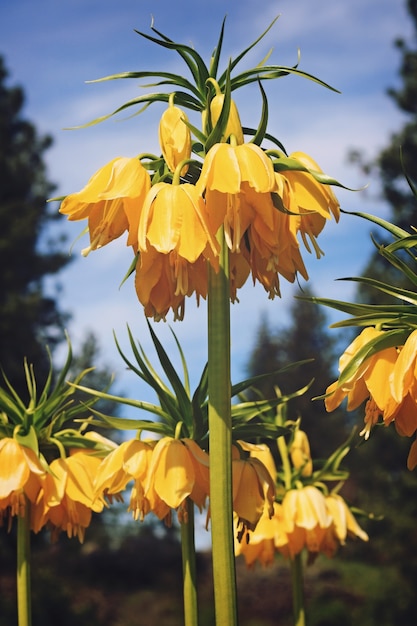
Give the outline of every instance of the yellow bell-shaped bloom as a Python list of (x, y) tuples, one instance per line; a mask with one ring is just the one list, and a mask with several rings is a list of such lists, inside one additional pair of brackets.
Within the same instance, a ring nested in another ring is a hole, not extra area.
[(200, 194), (205, 196), (211, 233), (216, 233), (220, 225), (224, 225), (225, 236), (227, 245), (232, 252), (239, 251), (242, 238), (257, 215), (259, 219), (272, 220), (271, 213), (273, 208), (269, 193), (275, 188), (275, 180), (272, 162), (262, 149), (254, 144), (231, 145), (223, 143), (213, 145), (205, 157), (197, 187)]
[[(373, 354), (368, 358), (355, 370), (350, 379), (344, 382), (340, 387), (337, 380), (329, 386), (326, 391), (325, 405), (327, 410), (331, 411), (338, 407), (346, 396), (348, 400), (347, 410), (354, 410), (365, 401), (365, 427), (360, 434), (368, 438), (373, 425), (381, 418), (386, 425), (394, 421), (397, 431), (402, 435), (410, 436), (417, 430), (417, 393), (413, 395), (412, 377), (406, 377), (406, 369), (403, 365), (408, 359), (401, 361), (399, 368), (397, 364), (402, 351), (400, 347), (390, 347)], [(362, 347), (385, 332), (367, 326), (348, 347), (340, 358), (338, 367), (341, 372)], [(403, 382), (403, 375), (406, 382), (406, 387)], [(394, 372), (398, 373), (394, 379)], [(411, 381), (409, 387), (407, 381)]]
[(182, 505), (188, 496), (199, 506), (203, 506), (208, 495), (209, 483), (209, 470), (208, 455), (194, 442), (188, 439), (179, 440), (169, 437), (163, 437), (154, 447), (144, 488), (145, 497), (152, 499), (153, 492), (170, 508), (176, 509)]
[(119, 237), (127, 230), (128, 234), (127, 245), (136, 246), (139, 220), (142, 205), (151, 185), (149, 174), (138, 159), (132, 158), (119, 157), (112, 160), (93, 175), (81, 191), (68, 195), (63, 201), (59, 210), (72, 221), (87, 219), (90, 239), (90, 246), (81, 253), (86, 256), (90, 251), (100, 248)]
[[(326, 221), (333, 216), (337, 222), (340, 216), (340, 205), (331, 187), (318, 181), (308, 172), (300, 170), (286, 170), (276, 174), (277, 188), (279, 194), (283, 199), (284, 206), (290, 211), (292, 221), (296, 221), (296, 229), (300, 234), (307, 251), (311, 254), (309, 239), (315, 251), (317, 259), (324, 254), (318, 245), (316, 239), (325, 226)], [(307, 154), (300, 152), (294, 152), (289, 156), (299, 161), (301, 165), (314, 172), (322, 173), (322, 171), (314, 160)], [(289, 188), (284, 198), (280, 190), (287, 184)]]
[(417, 330), (414, 330), (408, 337), (404, 345), (399, 352), (398, 358), (394, 366), (390, 379), (390, 387), (393, 399), (399, 404), (410, 391), (417, 402)]
[(41, 490), (36, 502), (31, 511), (31, 527), (33, 531), (37, 532), (46, 525), (50, 528), (52, 540), (56, 540), (62, 530), (70, 537), (77, 536), (81, 543), (84, 539), (85, 531), (91, 521), (92, 511), (101, 512), (103, 508), (103, 502), (97, 498), (94, 486), (94, 478), (101, 462), (100, 458), (82, 451), (78, 451), (66, 458), (61, 458), (53, 460), (50, 465), (50, 472), (44, 476)]
[(232, 461), (233, 497), (233, 510), (237, 515), (242, 526), (241, 534), (245, 533), (247, 529), (254, 530), (266, 507), (269, 514), (273, 515), (273, 504), (275, 497), (275, 483), (264, 464), (258, 458), (239, 458), (235, 448), (234, 457)]
[(6, 437), (0, 440), (0, 524), (4, 516), (10, 520), (12, 516), (24, 514), (27, 499), (31, 502), (35, 502), (41, 488), (42, 480), (46, 472), (35, 452), (31, 449), (21, 444), (13, 438)]
[(333, 520), (335, 534), (339, 543), (344, 546), (347, 536), (358, 537), (364, 541), (368, 541), (369, 538), (366, 532), (361, 529), (351, 511), (342, 497), (338, 494), (331, 494), (325, 497), (327, 509)]
[(285, 548), (291, 558), (305, 547), (310, 553), (318, 553), (325, 538), (327, 530), (331, 525), (333, 520), (328, 512), (324, 495), (315, 486), (306, 486), (299, 489), (292, 489), (287, 491), (282, 502), (283, 516), (285, 530), (288, 538), (288, 544)]
[(282, 516), (282, 506), (274, 501), (273, 506), (273, 514), (271, 518), (269, 512), (265, 509), (254, 530), (247, 530), (246, 536), (239, 542), (237, 538), (238, 532), (238, 520), (236, 515), (234, 520), (235, 524), (235, 552), (236, 556), (242, 554), (248, 568), (252, 568), (258, 560), (262, 566), (268, 566), (273, 564), (275, 555), (278, 550), (287, 544), (287, 537), (284, 528)]
[(5, 498), (12, 493), (24, 489), (32, 473), (38, 477), (45, 475), (45, 470), (34, 451), (26, 446), (22, 445), (14, 438), (6, 437), (0, 440), (0, 498)]
[(168, 254), (159, 253), (155, 248), (149, 246), (147, 250), (140, 253), (136, 266), (135, 287), (138, 298), (144, 308), (145, 316), (152, 317), (157, 321), (164, 319), (171, 308), (173, 312), (175, 320), (182, 320), (184, 316), (185, 302), (185, 297), (190, 296), (195, 293), (198, 303), (201, 296), (205, 298), (207, 294), (207, 266), (206, 259), (201, 255), (194, 263), (190, 263), (178, 255), (175, 250)]
[[(279, 174), (285, 177), (290, 183), (300, 214), (307, 212), (316, 212), (328, 220), (333, 215), (337, 222), (340, 216), (340, 205), (330, 185), (319, 183), (310, 173), (299, 170), (285, 170)], [(315, 161), (308, 155), (302, 152), (294, 152), (288, 156), (297, 160), (305, 167), (310, 170), (318, 173), (322, 173), (322, 171)]]
[(271, 160), (260, 147), (252, 143), (246, 143), (239, 145), (231, 145), (224, 143), (217, 143), (209, 150), (204, 160), (199, 180), (197, 186), (201, 194), (206, 190), (210, 191), (216, 190), (222, 193), (236, 194), (241, 191), (242, 183), (246, 182), (259, 193), (272, 191), (275, 187), (275, 180), (273, 166)]
[[(170, 103), (170, 105), (164, 112), (161, 117), (159, 125), (159, 142), (165, 160), (170, 170), (174, 172), (177, 166), (184, 160), (190, 158), (191, 154), (191, 134), (189, 128), (186, 123), (188, 119), (186, 115), (181, 109)], [(184, 176), (188, 170), (188, 164), (181, 169), (181, 175)]]
[(211, 247), (213, 254), (218, 254), (219, 247), (214, 234), (210, 232), (207, 219), (205, 203), (193, 184), (170, 184), (162, 182), (154, 184), (146, 198), (141, 215), (138, 231), (139, 250), (146, 251), (149, 244), (155, 248), (159, 253), (167, 254), (175, 250), (178, 256), (193, 264), (203, 252), (207, 245)]

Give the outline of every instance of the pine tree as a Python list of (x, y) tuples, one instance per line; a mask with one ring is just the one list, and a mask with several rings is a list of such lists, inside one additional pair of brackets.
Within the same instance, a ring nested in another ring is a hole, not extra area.
[(1, 267), (0, 278), (0, 366), (19, 393), (24, 394), (25, 384), (23, 373), (23, 364), (25, 356), (30, 363), (36, 363), (36, 371), (42, 375), (46, 372), (49, 365), (45, 344), (52, 348), (63, 339), (63, 327), (66, 317), (59, 309), (55, 298), (45, 293), (44, 284), (45, 278), (56, 274), (68, 261), (68, 255), (58, 249), (58, 237), (46, 240), (45, 234), (58, 218), (56, 213), (49, 211), (46, 201), (54, 187), (47, 179), (43, 155), (52, 143), (51, 136), (39, 136), (33, 124), (23, 118), (24, 93), (21, 87), (7, 85), (8, 74), (3, 60), (0, 56), (0, 263)]
[[(389, 88), (388, 93), (398, 107), (407, 116), (407, 121), (399, 131), (392, 135), (388, 144), (371, 162), (366, 162), (359, 151), (354, 151), (351, 155), (351, 160), (358, 163), (367, 176), (374, 175), (379, 179), (382, 189), (382, 198), (391, 206), (391, 214), (387, 219), (407, 230), (416, 225), (417, 202), (406, 181), (405, 171), (412, 181), (417, 181), (417, 0), (407, 0), (407, 7), (414, 26), (414, 34), (409, 44), (402, 37), (396, 40), (395, 45), (402, 57), (399, 73), (403, 84), (397, 89)], [(404, 284), (398, 285), (399, 274), (379, 254), (375, 249), (363, 271), (362, 275), (409, 289), (414, 287), (403, 276)], [(361, 284), (358, 290), (358, 300), (362, 302), (372, 302), (377, 304), (393, 301), (386, 295), (376, 290), (372, 290)], [(382, 230), (375, 227), (371, 230), (379, 244), (390, 243)], [(407, 262), (406, 254), (403, 259)]]

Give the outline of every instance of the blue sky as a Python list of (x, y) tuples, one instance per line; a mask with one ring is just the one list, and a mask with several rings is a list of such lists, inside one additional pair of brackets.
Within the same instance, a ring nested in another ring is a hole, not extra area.
[[(80, 124), (107, 113), (139, 93), (136, 81), (120, 81), (87, 85), (85, 81), (121, 71), (153, 69), (184, 71), (176, 54), (156, 47), (136, 34), (133, 29), (149, 32), (152, 15), (157, 28), (175, 40), (193, 45), (207, 60), (216, 42), (222, 19), (227, 14), (223, 64), (254, 40), (279, 13), (279, 20), (248, 60), (258, 62), (273, 46), (272, 63), (293, 65), (301, 49), (301, 69), (316, 75), (343, 92), (339, 95), (301, 78), (287, 77), (266, 85), (270, 108), (270, 131), (281, 139), (288, 151), (301, 150), (310, 154), (324, 170), (353, 189), (367, 182), (347, 162), (347, 151), (355, 146), (371, 158), (405, 120), (385, 93), (388, 87), (398, 85), (399, 56), (393, 45), (394, 38), (411, 35), (411, 25), (403, 0), (283, 0), (199, 1), (81, 0), (2, 0), (0, 7), (0, 53), (4, 55), (10, 74), (9, 85), (20, 84), (26, 92), (25, 116), (35, 124), (40, 132), (53, 135), (54, 146), (46, 155), (49, 177), (57, 186), (57, 195), (81, 189), (93, 172), (115, 156), (133, 156), (144, 151), (157, 151), (157, 121), (163, 109), (159, 106), (127, 121), (119, 117), (89, 129), (68, 131), (63, 128)], [(85, 242), (77, 242), (72, 253), (76, 258), (60, 277), (63, 288), (61, 307), (74, 313), (69, 332), (76, 346), (89, 328), (98, 334), (104, 357), (119, 375), (120, 387), (143, 398), (146, 392), (124, 373), (112, 340), (113, 328), (125, 346), (126, 322), (146, 348), (149, 344), (146, 325), (131, 282), (118, 289), (132, 256), (122, 240), (84, 258), (78, 255)], [(334, 279), (359, 273), (371, 250), (368, 224), (345, 215), (339, 224), (329, 224), (319, 241), (326, 255), (319, 262), (305, 254), (311, 280), (311, 287), (317, 295), (345, 299), (351, 295), (351, 287)], [(241, 377), (263, 312), (274, 326), (286, 320), (294, 289), (282, 283), (283, 298), (269, 301), (264, 291), (249, 284), (241, 291), (240, 302), (232, 307), (232, 365), (234, 381)], [(194, 372), (200, 372), (206, 353), (206, 309), (204, 301), (198, 310), (192, 301), (187, 302), (185, 322), (173, 324)], [(386, 207), (375, 199), (378, 189), (373, 181), (368, 192), (338, 192), (342, 208), (384, 214)], [(257, 126), (261, 102), (256, 87), (235, 95), (244, 125)], [(155, 328), (169, 349), (174, 348), (168, 325), (160, 322)], [(80, 231), (79, 225), (63, 224), (71, 244)]]

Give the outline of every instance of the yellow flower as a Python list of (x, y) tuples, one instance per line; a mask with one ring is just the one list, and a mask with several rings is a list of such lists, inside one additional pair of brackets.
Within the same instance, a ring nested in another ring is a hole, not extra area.
[[(188, 119), (186, 115), (182, 110), (170, 103), (170, 105), (164, 112), (161, 117), (159, 125), (159, 142), (165, 160), (170, 170), (174, 172), (179, 163), (184, 160), (190, 158), (191, 152), (191, 133), (186, 123)], [(185, 175), (188, 170), (187, 164), (181, 171), (181, 175)]]
[(205, 195), (209, 222), (211, 226), (211, 232), (216, 233), (220, 225), (224, 225), (226, 242), (231, 251), (239, 251), (241, 240), (246, 231), (256, 217), (265, 223), (271, 231), (274, 227), (274, 208), (271, 200), (270, 193), (275, 187), (275, 180), (272, 162), (262, 149), (255, 145), (250, 143), (234, 146), (223, 143), (214, 145), (209, 151), (205, 158), (197, 187), (200, 193)]
[(102, 499), (104, 497), (111, 502), (114, 498), (121, 499), (121, 494), (129, 482), (133, 481), (128, 511), (132, 512), (133, 518), (143, 520), (146, 514), (150, 512), (151, 507), (144, 495), (143, 484), (146, 478), (152, 452), (155, 442), (150, 442), (134, 439), (123, 442), (102, 461), (98, 469), (95, 481), (96, 496)]
[(250, 453), (250, 457), (258, 460), (264, 465), (273, 481), (275, 482), (277, 477), (277, 472), (275, 462), (273, 456), (269, 447), (265, 444), (255, 444), (246, 442), (239, 440), (239, 444), (242, 449)]
[(101, 512), (103, 508), (103, 501), (95, 496), (94, 479), (101, 461), (98, 457), (79, 450), (67, 458), (61, 458), (53, 460), (50, 465), (50, 472), (43, 477), (42, 488), (34, 505), (31, 510), (31, 529), (36, 532), (46, 525), (51, 529), (52, 540), (56, 540), (61, 531), (67, 532), (68, 537), (76, 536), (83, 543), (85, 531), (91, 521), (92, 511)]
[(358, 537), (364, 541), (368, 541), (369, 538), (366, 532), (361, 529), (351, 511), (342, 497), (338, 494), (331, 494), (325, 497), (327, 509), (333, 520), (334, 528), (334, 532), (338, 541), (342, 545), (344, 546), (347, 536), (354, 536)]
[(235, 552), (236, 556), (243, 554), (246, 565), (250, 568), (254, 566), (256, 561), (260, 562), (262, 566), (267, 566), (272, 564), (277, 550), (287, 544), (287, 537), (283, 525), (281, 504), (274, 502), (273, 507), (273, 514), (270, 518), (269, 511), (265, 509), (254, 530), (247, 530), (246, 534), (240, 542), (237, 538), (238, 532), (238, 519), (236, 515), (234, 519), (235, 527)]
[(150, 244), (160, 253), (167, 254), (175, 250), (178, 256), (193, 264), (209, 245), (213, 254), (217, 256), (219, 247), (214, 235), (209, 231), (204, 201), (194, 185), (188, 183), (179, 185), (160, 182), (153, 185), (144, 203), (139, 223), (138, 234), (139, 249), (145, 252)]
[(13, 438), (6, 437), (0, 440), (0, 519), (6, 514), (11, 516), (24, 514), (25, 501), (27, 497), (32, 503), (36, 498), (41, 487), (42, 482), (42, 478), (45, 474), (45, 470), (38, 457), (32, 449), (20, 444)]
[[(381, 417), (386, 426), (393, 422), (399, 435), (412, 436), (417, 429), (417, 385), (414, 377), (415, 357), (414, 350), (416, 345), (417, 335), (415, 330), (409, 337), (404, 347), (393, 347), (382, 350), (369, 357), (355, 371), (351, 378), (340, 386), (337, 381), (328, 387), (325, 402), (327, 411), (334, 410), (347, 396), (348, 400), (347, 409), (353, 410), (366, 400), (365, 411), (365, 426), (361, 434), (368, 438), (372, 427)], [(363, 330), (348, 347), (340, 359), (340, 372), (344, 368), (360, 349), (373, 339), (381, 335), (385, 331), (379, 331), (372, 327), (368, 327)]]
[(95, 479), (95, 490), (98, 497), (108, 497), (110, 500), (113, 495), (118, 495), (125, 489), (127, 484), (134, 478), (145, 479), (148, 463), (148, 453), (151, 454), (152, 448), (148, 443), (136, 439), (132, 439), (122, 443), (102, 460), (97, 472)]
[(397, 360), (394, 366), (390, 379), (390, 387), (393, 399), (399, 404), (409, 392), (417, 401), (417, 330), (414, 330), (409, 336), (401, 349)]
[[(325, 400), (326, 410), (331, 411), (338, 407), (346, 396), (348, 400), (347, 410), (354, 410), (371, 395), (382, 411), (391, 396), (387, 381), (397, 358), (397, 351), (393, 348), (389, 348), (371, 356), (362, 363), (355, 371), (349, 380), (345, 381), (342, 386), (338, 387), (337, 382), (330, 385), (326, 392), (330, 394)], [(339, 360), (339, 369), (341, 373), (351, 360), (364, 346), (374, 339), (380, 336), (383, 332), (371, 327), (366, 327), (347, 348)]]
[(92, 176), (87, 184), (81, 191), (68, 195), (61, 204), (60, 212), (68, 216), (69, 220), (74, 221), (88, 218), (88, 225), (90, 240), (90, 246), (81, 253), (86, 256), (91, 250), (97, 249), (119, 237), (128, 229), (128, 236), (127, 245), (136, 246), (140, 211), (146, 195), (151, 185), (149, 175), (138, 159), (120, 157), (114, 159), (99, 170)]
[(175, 250), (168, 254), (159, 253), (155, 248), (149, 246), (147, 250), (140, 253), (136, 266), (135, 287), (138, 298), (144, 308), (145, 315), (153, 318), (157, 321), (165, 318), (171, 308), (174, 314), (174, 320), (182, 320), (184, 315), (185, 297), (196, 293), (197, 303), (201, 297), (205, 298), (207, 294), (207, 263), (202, 254), (193, 264), (178, 256)]
[(158, 441), (154, 447), (144, 487), (145, 497), (152, 499), (152, 495), (156, 494), (169, 508), (176, 509), (182, 505), (188, 496), (201, 508), (204, 504), (209, 492), (209, 468), (208, 455), (193, 441), (189, 439), (176, 439), (169, 437), (164, 437)]
[(197, 186), (201, 195), (205, 190), (210, 191), (216, 190), (220, 192), (235, 195), (241, 191), (242, 183), (246, 182), (258, 192), (262, 193), (272, 191), (275, 187), (275, 180), (272, 162), (262, 149), (253, 143), (249, 143), (233, 146), (226, 143), (217, 143), (210, 149), (205, 158)]
[(258, 458), (240, 458), (236, 448), (234, 448), (234, 457), (232, 461), (233, 497), (233, 509), (237, 515), (242, 526), (241, 534), (245, 533), (247, 529), (254, 530), (265, 508), (266, 508), (269, 514), (273, 515), (273, 504), (275, 496), (275, 483), (264, 464)]
[[(319, 183), (310, 173), (297, 170), (285, 170), (279, 174), (285, 177), (289, 182), (291, 187), (301, 214), (305, 212), (316, 212), (328, 220), (333, 215), (337, 222), (340, 216), (340, 205), (330, 185)], [(322, 171), (315, 161), (308, 155), (302, 152), (293, 152), (289, 157), (297, 160), (308, 169), (315, 172), (322, 173)]]
[[(277, 188), (282, 191), (277, 192), (283, 197), (284, 206), (293, 214), (298, 214), (296, 218), (291, 214), (291, 219), (296, 221), (296, 227), (308, 252), (311, 252), (307, 237), (309, 238), (316, 253), (316, 257), (320, 258), (323, 254), (317, 243), (316, 239), (322, 230), (327, 220), (333, 216), (338, 223), (340, 215), (340, 205), (331, 187), (316, 180), (310, 173), (299, 170), (286, 170), (276, 174)], [(309, 170), (322, 173), (322, 171), (314, 160), (307, 154), (300, 152), (294, 152), (290, 156), (298, 161)], [(284, 196), (282, 190), (285, 185), (290, 185)]]
[(315, 486), (306, 486), (299, 489), (292, 489), (286, 492), (282, 504), (284, 526), (288, 539), (288, 545), (283, 548), (283, 551), (287, 550), (288, 554), (291, 558), (305, 547), (309, 552), (314, 553), (319, 552), (327, 530), (332, 523), (332, 519), (327, 510), (325, 497)]

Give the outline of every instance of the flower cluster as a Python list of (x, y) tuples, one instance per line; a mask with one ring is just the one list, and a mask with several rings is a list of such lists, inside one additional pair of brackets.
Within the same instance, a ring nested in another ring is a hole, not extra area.
[[(52, 387), (52, 369), (43, 389), (38, 393), (34, 370), (25, 363), (25, 373), (28, 384), (29, 400), (27, 407), (5, 378), (6, 386), (0, 390), (0, 525), (6, 524), (9, 529), (15, 516), (27, 516), (31, 530), (36, 533), (46, 527), (51, 533), (51, 537), (54, 541), (62, 530), (70, 537), (77, 536), (83, 542), (85, 530), (90, 524), (93, 512), (100, 512), (103, 507), (102, 501), (95, 496), (94, 483), (96, 473), (102, 459), (115, 444), (93, 430), (85, 431), (85, 424), (77, 429), (71, 427), (73, 421), (97, 400), (87, 400), (83, 405), (74, 403), (71, 397), (75, 391), (65, 381), (71, 361), (70, 345), (67, 361), (54, 387)], [(81, 381), (87, 371), (74, 378), (75, 383)]]
[(6, 521), (9, 529), (14, 516), (24, 516), (29, 506), (30, 528), (35, 534), (45, 528), (50, 531), (52, 540), (56, 540), (60, 532), (65, 532), (70, 537), (77, 536), (81, 543), (84, 538), (85, 530), (90, 524), (93, 512), (102, 512), (103, 503), (95, 496), (94, 481), (101, 459), (90, 453), (82, 450), (75, 450), (67, 456), (55, 458), (49, 464), (29, 447), (21, 444), (14, 438), (6, 437), (0, 440), (0, 463), (2, 470), (0, 477), (0, 525)]
[[(95, 497), (104, 505), (115, 497), (120, 499), (128, 484), (132, 483), (128, 508), (134, 518), (142, 521), (151, 512), (170, 526), (173, 510), (177, 510), (179, 522), (187, 522), (187, 500), (189, 499), (202, 511), (206, 505), (210, 494), (209, 475), (209, 454), (190, 438), (177, 439), (166, 436), (156, 440), (144, 440), (136, 439), (125, 441), (112, 451), (102, 460), (97, 469), (95, 480)], [(254, 529), (266, 509), (272, 511), (272, 504), (274, 497), (274, 485), (273, 480), (267, 468), (259, 459), (242, 457), (238, 447), (234, 447), (233, 473), (233, 509), (244, 527)], [(239, 441), (239, 448), (249, 445)]]
[[(186, 297), (196, 294), (197, 302), (208, 294), (207, 271), (209, 266), (218, 272), (220, 247), (217, 236), (221, 228), (230, 253), (230, 298), (236, 300), (238, 291), (251, 275), (254, 282), (261, 282), (271, 299), (280, 294), (279, 275), (293, 283), (298, 273), (307, 280), (308, 276), (300, 250), (300, 237), (309, 253), (314, 250), (318, 258), (323, 254), (315, 240), (328, 219), (339, 219), (339, 204), (329, 185), (338, 183), (324, 174), (312, 158), (301, 152), (286, 154), (281, 143), (266, 132), (267, 116), (267, 99), (261, 88), (264, 104), (263, 115), (258, 130), (242, 128), (239, 112), (230, 94), (232, 89), (251, 83), (254, 78), (282, 76), (282, 67), (260, 65), (241, 75), (231, 77), (231, 67), (217, 79), (214, 66), (207, 68), (198, 53), (173, 43), (193, 73), (196, 85), (172, 74), (169, 81), (187, 91), (160, 93), (137, 100), (148, 105), (156, 101), (169, 102), (160, 119), (158, 135), (162, 156), (145, 153), (135, 158), (118, 157), (96, 172), (81, 191), (68, 195), (61, 203), (60, 211), (71, 220), (88, 220), (90, 244), (82, 253), (86, 254), (103, 246), (127, 232), (127, 245), (133, 249), (136, 292), (147, 316), (160, 320), (172, 309), (175, 319), (182, 319)], [(201, 112), (201, 131), (190, 122), (184, 108)], [(261, 146), (265, 138), (275, 144), (272, 150)], [(140, 71), (122, 76), (142, 76)], [(217, 65), (221, 45), (215, 55)]]
[[(389, 427), (392, 423), (400, 436), (412, 437), (417, 432), (417, 337), (416, 318), (417, 306), (416, 243), (415, 228), (411, 227), (410, 232), (374, 216), (362, 213), (354, 214), (383, 228), (394, 240), (383, 245), (373, 240), (378, 252), (391, 266), (391, 272), (398, 275), (392, 284), (368, 277), (350, 278), (383, 295), (382, 304), (354, 303), (322, 298), (312, 298), (316, 302), (350, 314), (350, 318), (334, 324), (335, 327), (356, 326), (363, 329), (346, 349), (339, 359), (339, 378), (328, 387), (324, 396), (326, 409), (331, 412), (347, 398), (347, 410), (352, 411), (365, 404), (364, 427), (361, 432), (365, 439), (369, 438), (373, 426), (379, 423)], [(417, 465), (417, 439), (411, 446), (407, 461), (408, 469), (413, 470)], [(413, 195), (417, 197), (416, 189), (407, 178)], [(387, 295), (391, 298), (389, 303), (383, 304)], [(411, 288), (407, 289), (402, 286), (408, 284)]]
[[(373, 426), (381, 421), (387, 426), (393, 422), (399, 435), (411, 437), (417, 431), (417, 380), (415, 375), (417, 359), (417, 330), (413, 330), (408, 337), (403, 346), (391, 346), (374, 353), (363, 361), (340, 385), (337, 380), (326, 389), (325, 405), (328, 411), (335, 410), (347, 397), (347, 410), (354, 410), (365, 402), (365, 426), (361, 433), (367, 440)], [(339, 369), (341, 373), (351, 360), (362, 349), (378, 338), (384, 338), (385, 332), (372, 327), (366, 327), (351, 343), (340, 358)], [(408, 459), (408, 467), (412, 469), (417, 466), (417, 444), (413, 442)]]
[[(281, 455), (292, 462), (291, 477), (287, 476), (284, 485), (278, 476), (271, 453), (265, 445), (261, 451), (251, 450), (250, 454), (262, 459), (275, 479), (276, 491), (272, 507), (265, 506), (256, 527), (241, 529), (239, 521), (235, 516), (235, 554), (243, 556), (248, 567), (253, 567), (257, 561), (266, 566), (272, 564), (277, 553), (291, 559), (306, 549), (312, 561), (320, 552), (329, 557), (333, 556), (340, 545), (344, 545), (348, 536), (355, 537), (368, 541), (368, 535), (360, 527), (342, 496), (335, 491), (329, 492), (321, 479), (324, 475), (329, 480), (340, 479), (340, 474), (335, 470), (340, 461), (341, 451), (336, 451), (324, 472), (313, 474), (313, 465), (310, 453), (308, 438), (305, 432), (297, 427), (288, 445), (283, 445), (282, 438), (279, 446)], [(332, 464), (332, 471), (328, 471)]]

